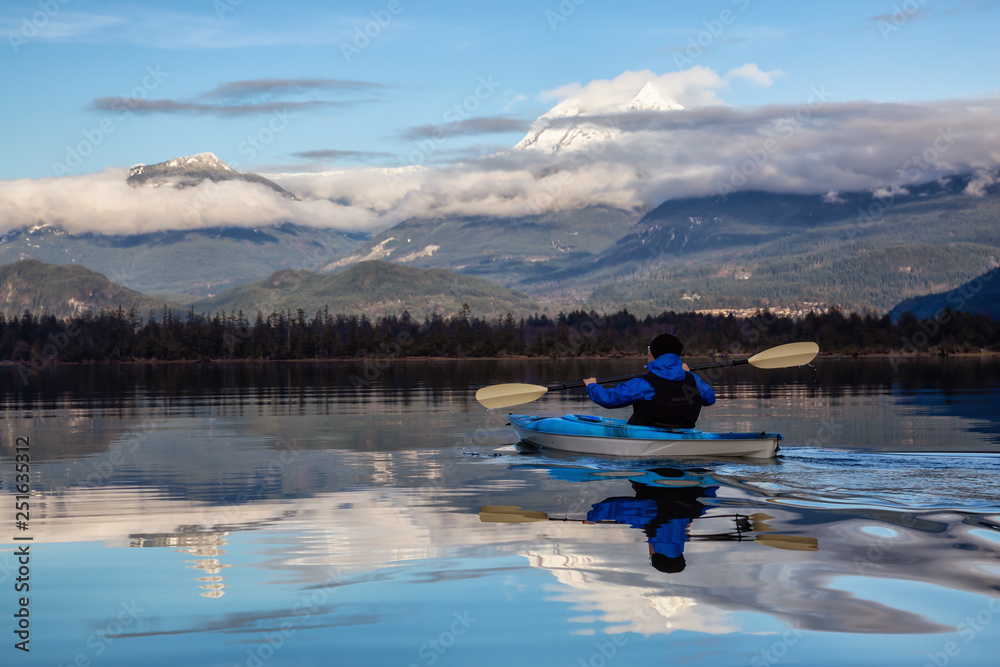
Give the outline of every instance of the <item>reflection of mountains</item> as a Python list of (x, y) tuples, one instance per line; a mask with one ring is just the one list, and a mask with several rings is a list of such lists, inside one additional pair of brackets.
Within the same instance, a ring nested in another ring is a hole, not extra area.
[[(424, 567), (427, 559), (494, 557), (499, 553), (515, 553), (550, 573), (560, 584), (549, 595), (583, 612), (580, 621), (606, 623), (609, 631), (633, 631), (645, 634), (690, 630), (715, 633), (742, 631), (745, 612), (768, 614), (795, 628), (862, 633), (928, 633), (949, 629), (906, 609), (906, 596), (893, 600), (875, 580), (902, 579), (988, 595), (998, 583), (998, 574), (982, 565), (992, 558), (997, 544), (981, 533), (997, 527), (982, 517), (954, 512), (917, 516), (903, 512), (801, 507), (791, 498), (766, 498), (724, 483), (698, 522), (732, 522), (719, 516), (765, 511), (775, 532), (817, 537), (821, 551), (787, 551), (756, 542), (691, 541), (684, 545), (688, 563), (683, 571), (667, 575), (650, 567), (647, 535), (626, 525), (590, 525), (558, 521), (504, 525), (484, 524), (474, 512), (476, 489), (506, 502), (524, 496), (523, 504), (537, 506), (567, 485), (561, 479), (518, 483), (510, 479), (451, 488), (370, 487), (318, 493), (298, 498), (274, 498), (241, 504), (182, 501), (153, 492), (127, 488), (66, 492), (40, 500), (35, 543), (102, 540), (111, 545), (169, 546), (194, 555), (191, 563), (208, 577), (218, 577), (226, 561), (221, 548), (234, 532), (263, 531), (250, 548), (267, 549), (274, 539), (266, 534), (281, 530), (281, 551), (261, 561), (261, 567), (284, 573), (279, 579), (313, 585), (339, 571), (344, 586), (378, 577), (388, 568)], [(581, 507), (568, 507), (565, 513), (573, 515), (607, 497), (608, 483), (627, 493), (627, 481), (604, 479), (604, 485), (572, 484), (587, 497)], [(327, 453), (348, 470), (361, 464), (353, 454)], [(478, 576), (476, 570), (448, 572), (451, 577)], [(202, 576), (198, 584), (222, 584)], [(561, 511), (558, 505), (545, 507), (552, 515)]]
[(958, 417), (972, 421), (967, 427), (969, 431), (985, 434), (996, 445), (1000, 445), (1000, 415), (997, 408), (995, 389), (972, 386), (949, 388), (931, 393), (923, 393), (918, 389), (899, 392), (898, 405), (914, 407), (916, 414), (933, 417), (937, 416)]
[[(419, 411), (432, 415), (438, 410), (478, 412), (472, 389), (504, 381), (540, 382), (591, 375), (612, 376), (636, 370), (635, 360), (570, 360), (555, 362), (540, 360), (438, 361), (388, 360), (369, 384), (356, 381), (373, 373), (363, 362), (176, 364), (163, 365), (59, 366), (47, 368), (24, 387), (14, 367), (0, 366), (0, 385), (18, 389), (0, 392), (0, 409), (31, 413), (25, 420), (0, 422), (0, 447), (5, 451), (24, 431), (36, 435), (32, 458), (49, 460), (106, 457), (167, 422), (208, 418), (236, 433), (256, 435), (262, 447), (308, 449), (343, 445), (360, 450), (389, 450), (408, 446), (392, 431)], [(827, 359), (817, 360), (815, 373), (800, 369), (761, 371), (724, 369), (710, 379), (721, 399), (711, 418), (732, 407), (749, 410), (745, 419), (721, 424), (722, 430), (755, 430), (766, 422), (757, 405), (765, 400), (774, 411), (795, 403), (795, 420), (779, 414), (773, 429), (786, 435), (791, 446), (805, 443), (816, 436), (818, 427), (796, 423), (796, 419), (841, 419), (829, 407), (848, 399), (871, 412), (856, 424), (842, 423), (836, 444), (897, 447), (895, 443), (911, 442), (916, 449), (940, 449), (939, 441), (919, 442), (928, 417), (953, 415), (976, 422), (969, 429), (989, 434), (996, 445), (1000, 424), (992, 400), (1000, 373), (1000, 361), (988, 360), (917, 358)], [(882, 401), (865, 399), (874, 396), (893, 396), (902, 406), (917, 406), (922, 422), (886, 418)], [(546, 397), (545, 409), (575, 411), (583, 396), (571, 392)], [(206, 466), (194, 466), (182, 479), (197, 479)], [(984, 445), (968, 438), (960, 446), (971, 450)], [(76, 472), (86, 480), (94, 471), (92, 467)], [(259, 433), (273, 433), (270, 443), (261, 441)], [(826, 406), (802, 414), (810, 404)], [(242, 424), (253, 420), (253, 432)], [(133, 456), (132, 472), (140, 474)]]
[(1000, 444), (1000, 414), (996, 409), (995, 398), (1000, 370), (1000, 360), (993, 357), (965, 359), (954, 359), (934, 357), (889, 357), (861, 361), (853, 360), (847, 363), (829, 363), (821, 365), (820, 381), (834, 385), (829, 395), (887, 393), (896, 397), (898, 405), (918, 407), (918, 414), (924, 416), (953, 416), (975, 421), (968, 430), (989, 434), (994, 444)]

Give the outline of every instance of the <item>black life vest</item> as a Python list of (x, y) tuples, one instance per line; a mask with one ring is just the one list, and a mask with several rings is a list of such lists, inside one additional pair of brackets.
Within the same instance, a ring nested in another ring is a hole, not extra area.
[(656, 393), (652, 400), (640, 401), (633, 404), (633, 414), (627, 422), (632, 425), (661, 426), (675, 428), (694, 428), (704, 402), (692, 373), (686, 372), (683, 380), (668, 380), (650, 372), (642, 377), (653, 386)]

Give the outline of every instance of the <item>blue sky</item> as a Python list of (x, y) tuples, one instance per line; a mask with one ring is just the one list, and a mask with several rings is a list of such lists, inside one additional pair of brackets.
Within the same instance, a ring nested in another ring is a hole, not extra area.
[[(908, 102), (998, 97), (1000, 64), (996, 35), (1000, 22), (1000, 2), (949, 0), (817, 3), (718, 0), (714, 2), (604, 2), (597, 0), (551, 2), (453, 3), (406, 0), (277, 3), (258, 0), (191, 0), (171, 2), (5, 1), (0, 17), (5, 43), (0, 51), (6, 144), (0, 160), (0, 180), (76, 175), (207, 151), (250, 171), (284, 171), (399, 164), (414, 147), (412, 128), (447, 122), (449, 110), (466, 101), (467, 117), (507, 119), (451, 141), (435, 160), (513, 145), (524, 135), (525, 125), (559, 101), (544, 92), (643, 69), (660, 75), (696, 65), (721, 74), (753, 62), (761, 71), (780, 72), (767, 87), (740, 80), (715, 91), (728, 107), (801, 104), (814, 86), (824, 86), (836, 101)], [(82, 140), (88, 153), (64, 172), (56, 168)], [(133, 109), (108, 99), (135, 95), (157, 104)], [(291, 112), (275, 117), (279, 104)]]

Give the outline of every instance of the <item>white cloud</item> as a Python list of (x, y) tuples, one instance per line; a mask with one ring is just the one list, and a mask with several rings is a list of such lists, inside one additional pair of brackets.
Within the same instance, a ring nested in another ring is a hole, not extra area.
[(998, 183), (997, 175), (990, 171), (981, 169), (976, 172), (973, 179), (969, 183), (965, 189), (965, 193), (971, 196), (980, 198), (986, 196), (986, 189), (990, 186)]
[(823, 195), (822, 200), (824, 203), (837, 204), (846, 202), (846, 199), (842, 198), (836, 190), (832, 190)]
[(872, 194), (877, 199), (892, 199), (897, 196), (909, 195), (909, 190), (896, 184), (891, 187), (881, 187), (875, 188)]
[(649, 70), (627, 71), (613, 79), (601, 79), (592, 81), (585, 85), (578, 83), (569, 84), (541, 93), (538, 97), (543, 100), (573, 101), (584, 111), (597, 111), (630, 99), (649, 81), (663, 96), (674, 100), (688, 108), (724, 103), (716, 93), (728, 85), (724, 77), (707, 67), (695, 66), (689, 69), (660, 75)]
[(728, 81), (743, 79), (757, 85), (764, 87), (770, 87), (776, 79), (787, 75), (787, 73), (779, 69), (764, 72), (754, 63), (749, 63), (733, 69), (726, 73), (725, 78)]
[[(803, 90), (801, 103), (735, 109), (721, 104), (716, 94), (727, 85), (726, 78), (705, 67), (675, 73), (627, 72), (614, 79), (566, 86), (547, 93), (553, 100), (577, 99), (590, 108), (582, 122), (595, 126), (608, 123), (616, 128), (615, 140), (586, 144), (586, 150), (546, 151), (510, 151), (450, 164), (417, 166), (401, 169), (354, 168), (316, 173), (268, 175), (304, 201), (281, 200), (265, 188), (241, 182), (181, 189), (127, 187), (123, 169), (77, 177), (0, 181), (0, 231), (41, 222), (60, 224), (74, 231), (90, 230), (117, 233), (219, 225), (255, 226), (286, 221), (343, 229), (377, 230), (413, 216), (464, 214), (512, 216), (598, 204), (625, 207), (656, 205), (670, 198), (700, 196), (749, 189), (826, 195), (829, 202), (849, 191), (878, 191), (892, 197), (908, 186), (950, 175), (979, 173), (968, 194), (982, 194), (1000, 163), (1000, 99), (952, 100), (912, 104), (831, 101), (822, 89)], [(672, 111), (600, 112), (633, 96), (647, 80), (688, 108)], [(553, 127), (571, 124), (573, 119), (550, 118)], [(431, 158), (442, 156), (453, 147), (445, 142)]]
[(729, 88), (730, 83), (741, 79), (763, 87), (770, 87), (775, 79), (786, 75), (782, 70), (762, 71), (755, 63), (749, 63), (733, 69), (722, 76), (710, 68), (697, 65), (686, 70), (657, 74), (649, 70), (627, 71), (612, 79), (598, 79), (585, 84), (573, 83), (540, 93), (539, 100), (569, 102), (588, 112), (597, 112), (629, 100), (647, 83), (651, 83), (663, 97), (674, 100), (686, 108), (694, 108), (725, 103), (718, 93)]
[[(30, 22), (38, 12), (26, 12), (24, 16), (0, 18), (0, 32), (21, 34), (26, 21), (36, 28), (27, 37), (42, 41), (93, 44), (128, 44), (161, 49), (205, 49), (254, 48), (289, 45), (334, 45), (351, 36), (354, 27), (372, 19), (363, 13), (356, 16), (328, 14), (321, 19), (308, 20), (292, 14), (283, 21), (263, 21), (250, 18), (239, 3), (221, 1), (216, 3), (206, 2), (204, 8), (194, 11), (146, 7), (138, 8), (122, 6), (113, 15), (89, 11), (57, 10), (43, 26)], [(404, 21), (397, 19), (393, 25), (398, 29)]]
[(171, 187), (131, 187), (125, 183), (126, 171), (108, 168), (104, 173), (59, 178), (0, 180), (0, 231), (40, 222), (58, 225), (72, 232), (95, 231), (108, 234), (127, 234), (162, 230), (234, 225), (239, 226), (255, 226), (275, 224), (290, 220), (309, 225), (345, 229), (366, 229), (377, 220), (377, 215), (361, 208), (349, 207), (322, 200), (296, 201), (277, 196), (266, 186), (239, 181), (207, 182), (198, 186), (179, 189)]

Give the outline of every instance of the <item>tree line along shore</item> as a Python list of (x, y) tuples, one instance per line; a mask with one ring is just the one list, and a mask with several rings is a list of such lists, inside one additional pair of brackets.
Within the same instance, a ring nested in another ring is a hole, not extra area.
[(624, 309), (609, 315), (579, 310), (559, 314), (487, 319), (473, 316), (467, 306), (448, 318), (435, 313), (419, 320), (408, 315), (375, 317), (318, 312), (309, 317), (301, 310), (247, 318), (243, 313), (207, 315), (167, 311), (144, 318), (121, 308), (60, 319), (50, 315), (37, 316), (27, 311), (17, 318), (0, 315), (0, 362), (37, 366), (48, 363), (166, 361), (341, 359), (372, 357), (434, 357), (447, 358), (644, 356), (649, 339), (662, 332), (672, 332), (685, 342), (685, 355), (746, 355), (775, 345), (799, 341), (815, 341), (824, 353), (855, 355), (882, 354), (956, 354), (1000, 351), (1000, 322), (988, 316), (945, 310), (923, 320), (906, 313), (895, 322), (886, 314), (843, 312), (837, 309), (793, 317), (762, 310), (751, 316), (669, 312), (638, 318)]

